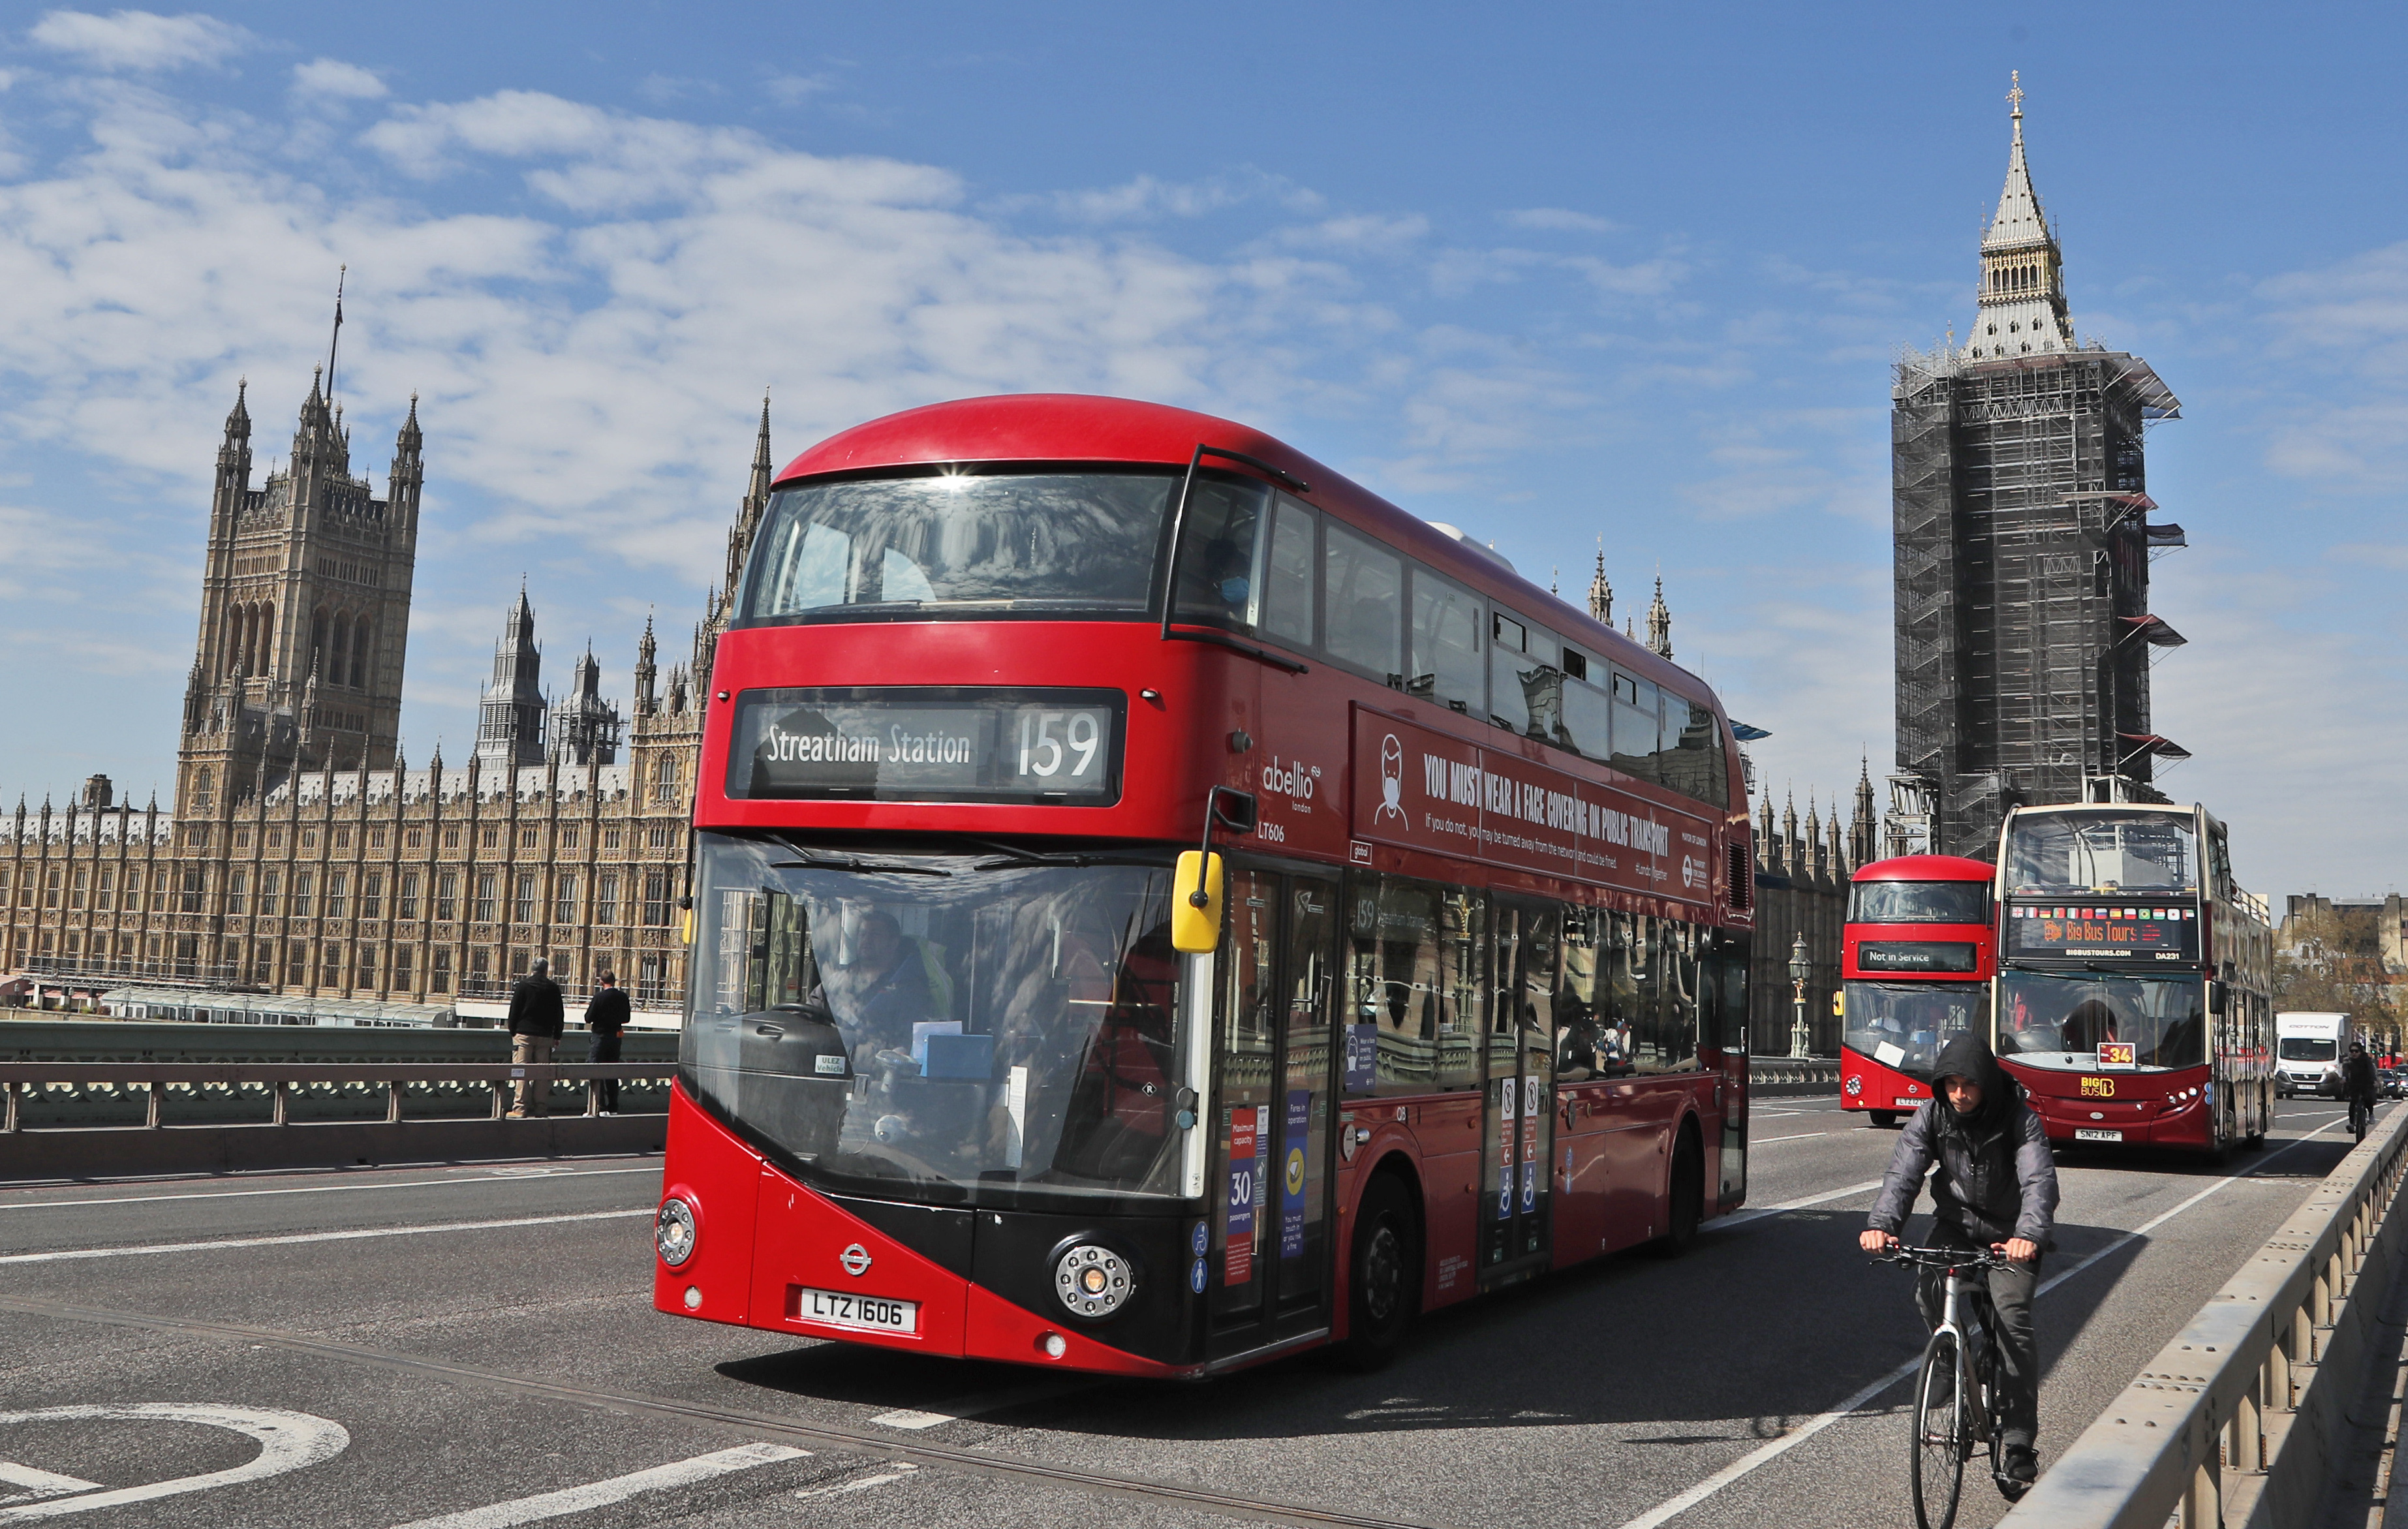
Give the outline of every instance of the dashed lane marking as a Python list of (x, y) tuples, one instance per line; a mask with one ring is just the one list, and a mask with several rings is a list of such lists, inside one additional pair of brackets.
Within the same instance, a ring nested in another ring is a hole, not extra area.
[[(314, 1465), (341, 1453), (351, 1442), (348, 1431), (331, 1420), (288, 1410), (184, 1403), (74, 1405), (0, 1413), (0, 1427), (33, 1422), (119, 1421), (198, 1423), (243, 1434), (261, 1443), (261, 1452), (247, 1464), (223, 1470), (108, 1490), (64, 1477), (50, 1478), (60, 1485), (40, 1487), (43, 1498), (0, 1508), (0, 1522), (18, 1522), (114, 1508), (259, 1479)], [(13, 1468), (30, 1476), (48, 1477), (49, 1473)]]
[[(69, 1200), (31, 1200), (0, 1202), (0, 1210), (38, 1209), (228, 1198), (451, 1187), (454, 1185), (526, 1179), (539, 1175), (520, 1171), (502, 1170), (490, 1173), (396, 1182), (331, 1184), (259, 1190), (222, 1191), (125, 1196), (107, 1196)], [(658, 1177), (662, 1170), (657, 1164), (644, 1167), (581, 1170), (545, 1170), (541, 1177), (601, 1177), (649, 1173)]]
[[(1911, 1379), (1923, 1363), (1919, 1354), (1834, 1407), (1728, 1465), (1681, 1493), (1621, 1525), (1619, 1529), (1656, 1529), (1856, 1411), (1883, 1393)], [(2224, 1177), (2177, 1205), (2120, 1236), (2042, 1282), (2033, 1293), (2037, 1299), (2230, 1185), (2257, 1175), (2271, 1162), (2332, 1126), (2329, 1122), (2307, 1133), (2239, 1173)]]
[(7, 1265), (218, 1250), (433, 1234), (653, 1216), (652, 1207), (639, 1208), (416, 1225), (158, 1244), (54, 1250), (0, 1255), (0, 1265)]
[(1788, 1141), (1824, 1136), (1833, 1134), (1828, 1132), (1812, 1132), (1782, 1136), (1755, 1138), (1752, 1145), (1764, 1145), (1775, 1142)]
[(400, 1529), (504, 1529), (615, 1504), (644, 1493), (688, 1485), (738, 1471), (808, 1456), (810, 1451), (781, 1445), (752, 1443), (583, 1485), (502, 1502), (451, 1514), (415, 1521)]

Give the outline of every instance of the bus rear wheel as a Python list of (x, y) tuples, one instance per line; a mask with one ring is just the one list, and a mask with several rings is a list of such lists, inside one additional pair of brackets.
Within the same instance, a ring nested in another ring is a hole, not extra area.
[(1702, 1219), (1703, 1168), (1702, 1156), (1695, 1132), (1684, 1127), (1681, 1132), (1670, 1172), (1667, 1234), (1654, 1244), (1653, 1250), (1662, 1258), (1679, 1257), (1695, 1241)]
[(1359, 1203), (1352, 1247), (1349, 1293), (1349, 1335), (1338, 1352), (1347, 1367), (1367, 1372), (1383, 1368), (1392, 1360), (1417, 1310), (1421, 1261), (1416, 1220), (1406, 1185), (1396, 1173), (1377, 1174)]

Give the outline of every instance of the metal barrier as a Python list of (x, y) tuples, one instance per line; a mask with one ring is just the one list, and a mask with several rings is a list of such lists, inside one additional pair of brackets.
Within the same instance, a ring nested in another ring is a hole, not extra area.
[(2327, 1466), (2348, 1427), (2346, 1410), (2362, 1379), (2368, 1337), (2401, 1255), (2401, 1184), (2408, 1165), (2408, 1109), (2401, 1109), (2347, 1156), (2285, 1224), (2158, 1354), (2000, 1522), (2001, 1529), (2161, 1529), (2174, 1517), (2185, 1529), (2295, 1525), (2312, 1522), (2325, 1485)]
[[(676, 1072), (672, 1060), (549, 1064), (388, 1062), (192, 1063), (65, 1061), (0, 1062), (0, 1179), (275, 1167), (659, 1149), (666, 1128), (666, 1079)], [(601, 1113), (601, 1084), (620, 1079), (643, 1092), (637, 1113)], [(580, 1110), (550, 1112), (554, 1090), (583, 1084)], [(509, 1095), (520, 1083), (530, 1083), (531, 1119), (509, 1118)], [(122, 1123), (88, 1123), (95, 1105), (114, 1106)], [(265, 1120), (228, 1120), (246, 1107)]]
[(1751, 1085), (1827, 1085), (1836, 1090), (1840, 1082), (1839, 1064), (1836, 1059), (1804, 1059), (1753, 1056), (1748, 1060)]

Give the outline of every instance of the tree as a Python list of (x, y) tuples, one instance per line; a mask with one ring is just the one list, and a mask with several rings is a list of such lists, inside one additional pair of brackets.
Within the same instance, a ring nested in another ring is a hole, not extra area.
[(2402, 1040), (2396, 975), (2387, 969), (2382, 958), (2373, 908), (2337, 908), (2328, 906), (2309, 908), (2285, 921), (2274, 960), (2273, 998), (2275, 1010), (2349, 1013), (2353, 1030), (2366, 1036), (2373, 1048), (2387, 1054), (2399, 1051)]

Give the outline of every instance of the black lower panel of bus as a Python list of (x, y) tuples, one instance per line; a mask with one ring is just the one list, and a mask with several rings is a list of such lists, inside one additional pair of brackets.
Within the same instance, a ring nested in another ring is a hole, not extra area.
[[(1078, 1216), (1022, 1210), (971, 1210), (917, 1206), (849, 1195), (826, 1194), (832, 1204), (932, 1261), (1020, 1308), (1124, 1351), (1168, 1364), (1191, 1364), (1200, 1353), (1202, 1300), (1192, 1289), (1192, 1220), (1186, 1217)], [(1125, 1306), (1111, 1316), (1090, 1319), (1070, 1313), (1056, 1293), (1056, 1267), (1064, 1253), (1084, 1242), (1118, 1252), (1134, 1272), (1134, 1289)]]

